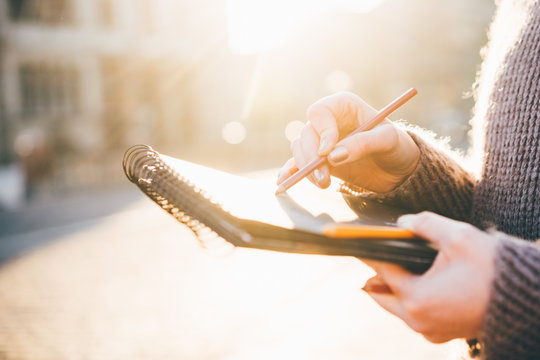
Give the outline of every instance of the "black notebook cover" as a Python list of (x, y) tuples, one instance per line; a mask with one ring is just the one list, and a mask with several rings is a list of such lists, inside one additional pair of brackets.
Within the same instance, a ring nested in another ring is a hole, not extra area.
[[(162, 155), (145, 145), (136, 145), (126, 151), (123, 162), (124, 171), (129, 180), (135, 184), (157, 204), (187, 226), (199, 237), (218, 236), (236, 246), (295, 253), (351, 256), (400, 264), (414, 273), (420, 273), (429, 268), (437, 251), (423, 239), (367, 238), (334, 238), (323, 235), (323, 227), (336, 223), (377, 225), (393, 223), (399, 210), (389, 208), (377, 203), (359, 203), (355, 199), (344, 197), (334, 189), (320, 190), (304, 181), (296, 185), (286, 193), (278, 196), (274, 195), (275, 181), (259, 181), (230, 174), (199, 165)], [(355, 212), (350, 208), (347, 203), (355, 200)]]

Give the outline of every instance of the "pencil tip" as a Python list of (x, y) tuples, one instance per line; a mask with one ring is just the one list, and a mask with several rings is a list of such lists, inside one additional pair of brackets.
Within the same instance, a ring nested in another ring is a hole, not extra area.
[(285, 190), (284, 187), (280, 185), (276, 190), (275, 193), (276, 196), (280, 195), (285, 192), (286, 188)]

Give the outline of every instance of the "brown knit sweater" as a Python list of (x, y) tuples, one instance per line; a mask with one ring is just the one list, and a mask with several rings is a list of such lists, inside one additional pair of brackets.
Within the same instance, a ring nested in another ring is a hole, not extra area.
[(467, 221), (483, 229), (495, 227), (501, 240), (495, 259), (496, 269), (484, 325), (483, 356), (488, 359), (540, 359), (540, 248), (527, 240), (540, 239), (540, 2), (530, 0), (500, 0), (490, 32), (490, 42), (479, 80), (473, 127), (474, 152), (482, 173), (475, 177), (463, 169), (447, 151), (414, 130), (410, 132), (421, 151), (420, 163), (414, 173), (394, 191), (384, 194), (365, 193), (357, 195), (364, 199), (370, 198), (404, 208), (411, 213), (428, 210), (456, 219)]

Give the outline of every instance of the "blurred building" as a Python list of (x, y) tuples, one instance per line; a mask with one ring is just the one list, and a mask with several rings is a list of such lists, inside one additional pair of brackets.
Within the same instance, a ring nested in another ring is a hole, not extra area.
[[(193, 2), (166, 0), (0, 0), (0, 109), (0, 161), (7, 164), (28, 155), (41, 157), (39, 161), (52, 161), (54, 170), (58, 172), (79, 164), (95, 164), (97, 158), (106, 159), (107, 151), (124, 150), (128, 145), (138, 142), (167, 144), (173, 142), (188, 141), (191, 137), (178, 129), (189, 127), (189, 88), (183, 76), (198, 54), (193, 47), (202, 37), (186, 30), (190, 25), (188, 14), (196, 15), (197, 8)], [(183, 40), (178, 37), (179, 32), (184, 34)], [(46, 154), (32, 155), (32, 151)]]
[[(491, 0), (473, 1), (387, 0), (369, 13), (354, 13), (338, 10), (316, 13), (297, 21), (283, 44), (250, 55), (236, 54), (228, 47), (227, 22), (249, 19), (251, 24), (267, 24), (261, 36), (281, 34), (283, 12), (267, 13), (240, 6), (233, 10), (227, 4), (249, 4), (244, 1), (206, 0), (0, 0), (0, 164), (19, 162), (36, 180), (50, 179), (59, 188), (92, 184), (121, 178), (119, 163), (124, 149), (135, 143), (149, 143), (159, 150), (216, 166), (242, 168), (279, 165), (288, 157), (288, 141), (284, 130), (304, 120), (305, 108), (318, 98), (340, 89), (355, 91), (378, 108), (409, 87), (416, 86), (422, 95), (394, 115), (454, 137), (456, 145), (465, 147), (472, 99), (463, 100), (463, 93), (471, 89), (480, 60), (479, 49), (485, 42), (485, 32), (493, 7)], [(310, 7), (309, 1), (298, 1), (284, 6), (299, 13)], [(247, 27), (238, 33), (253, 42), (257, 40)], [(235, 20), (227, 19), (232, 10), (236, 11)]]

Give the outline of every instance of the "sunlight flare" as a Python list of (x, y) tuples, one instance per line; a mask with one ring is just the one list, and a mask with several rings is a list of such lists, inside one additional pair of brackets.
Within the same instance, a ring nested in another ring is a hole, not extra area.
[(290, 33), (294, 28), (313, 15), (328, 11), (337, 10), (364, 13), (371, 11), (384, 2), (383, 0), (300, 0), (227, 0), (228, 36), (229, 47), (236, 55), (243, 55), (259, 53), (281, 45), (287, 40)]

